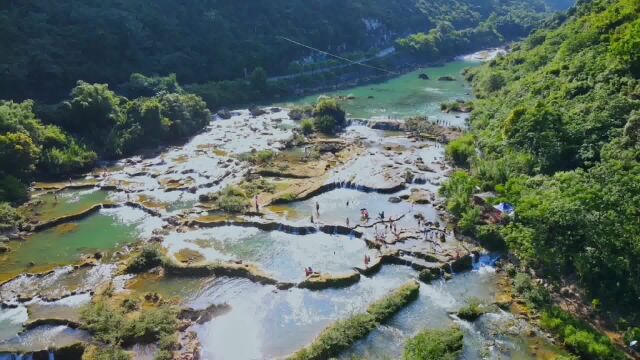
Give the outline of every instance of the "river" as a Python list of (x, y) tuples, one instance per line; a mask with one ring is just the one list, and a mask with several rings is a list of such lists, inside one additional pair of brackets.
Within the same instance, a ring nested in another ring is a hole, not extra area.
[[(385, 264), (377, 274), (362, 277), (350, 286), (314, 291), (298, 287), (282, 290), (273, 285), (263, 285), (244, 278), (218, 277), (180, 278), (147, 274), (138, 276), (116, 275), (116, 268), (134, 244), (155, 238), (176, 260), (188, 255), (200, 262), (249, 262), (279, 281), (295, 284), (305, 279), (302, 269), (309, 266), (328, 274), (345, 274), (360, 266), (365, 253), (377, 260), (381, 253), (369, 248), (364, 239), (374, 237), (374, 228), (360, 228), (345, 234), (338, 230), (348, 219), (356, 225), (360, 208), (397, 218), (400, 229), (411, 233), (418, 214), (431, 222), (442, 222), (433, 200), (423, 203), (389, 202), (389, 197), (410, 198), (415, 193), (435, 194), (449, 169), (443, 162), (444, 146), (431, 142), (414, 142), (403, 134), (374, 130), (356, 122), (340, 138), (359, 152), (357, 156), (325, 154), (315, 167), (289, 159), (291, 168), (320, 173), (311, 180), (268, 178), (277, 189), (299, 188), (306, 192), (310, 182), (332, 184), (333, 188), (301, 200), (263, 208), (263, 217), (250, 216), (229, 218), (199, 202), (200, 196), (240, 182), (253, 168), (238, 155), (254, 150), (281, 149), (296, 123), (278, 110), (253, 118), (245, 111), (236, 112), (230, 120), (215, 120), (207, 130), (183, 146), (168, 149), (153, 157), (135, 157), (88, 175), (81, 189), (67, 189), (55, 195), (42, 189), (30, 210), (39, 221), (46, 222), (107, 203), (116, 205), (100, 209), (98, 213), (67, 222), (10, 245), (11, 251), (0, 256), (0, 281), (11, 280), (0, 286), (0, 300), (11, 307), (0, 309), (0, 359), (13, 359), (16, 352), (26, 353), (88, 339), (87, 333), (62, 326), (43, 326), (21, 333), (23, 324), (41, 318), (77, 318), (80, 309), (89, 302), (92, 288), (112, 280), (114, 291), (137, 297), (152, 292), (198, 310), (222, 302), (231, 306), (227, 313), (191, 327), (202, 344), (202, 359), (281, 359), (307, 345), (330, 323), (365, 310), (370, 303), (418, 275), (411, 266)], [(442, 328), (457, 323), (465, 332), (464, 359), (554, 359), (557, 350), (525, 322), (504, 311), (496, 311), (471, 324), (450, 315), (473, 299), (488, 304), (496, 302), (498, 275), (494, 269), (495, 255), (483, 254), (470, 270), (421, 286), (419, 298), (342, 354), (341, 358), (400, 358), (405, 341), (424, 328)], [(350, 98), (342, 103), (351, 118), (377, 120), (427, 116), (452, 126), (464, 126), (465, 114), (441, 114), (439, 103), (471, 99), (470, 89), (459, 72), (480, 62), (457, 60), (443, 66), (420, 69), (383, 82), (326, 94)], [(429, 266), (427, 262), (406, 254), (433, 251), (421, 238), (409, 238), (386, 246), (417, 266)], [(403, 174), (420, 161), (436, 170), (418, 171), (421, 181), (404, 185)], [(461, 243), (447, 231), (446, 250), (461, 249)], [(98, 252), (102, 256), (89, 267), (71, 267)], [(137, 359), (151, 357), (154, 349), (135, 347)], [(208, 226), (174, 226), (174, 219), (199, 222)], [(312, 102), (317, 96), (295, 100), (299, 104)], [(308, 219), (317, 205), (321, 209), (313, 220)], [(444, 76), (454, 77), (453, 81), (437, 80)], [(388, 191), (400, 183), (401, 191)], [(419, 74), (428, 74), (429, 80), (420, 79)], [(299, 148), (289, 152), (301, 155)], [(17, 275), (28, 272), (37, 276)]]

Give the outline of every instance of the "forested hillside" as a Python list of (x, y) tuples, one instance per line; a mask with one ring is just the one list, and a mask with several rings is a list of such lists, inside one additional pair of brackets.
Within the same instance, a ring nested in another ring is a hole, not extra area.
[[(354, 52), (393, 46), (395, 39), (413, 32), (429, 31), (445, 20), (455, 30), (474, 28), (491, 16), (497, 20), (484, 27), (497, 26), (497, 32), (512, 33), (511, 25), (519, 29), (515, 37), (528, 31), (539, 16), (531, 12), (545, 10), (544, 3), (519, 0), (446, 0), (355, 0), (351, 1), (329, 0), (270, 0), (247, 1), (209, 0), (184, 2), (168, 1), (75, 0), (60, 2), (39, 0), (31, 1), (9, 1), (0, 4), (0, 26), (3, 30), (0, 40), (0, 98), (19, 100), (28, 98), (55, 100), (63, 98), (78, 80), (116, 85), (125, 82), (131, 74), (164, 75), (175, 73), (182, 84), (198, 83), (241, 78), (258, 67), (264, 67), (270, 75), (286, 73), (294, 61), (310, 55), (308, 50), (281, 40), (277, 36), (285, 36), (321, 49), (342, 53)], [(489, 40), (495, 44), (496, 36)]]
[[(504, 243), (523, 262), (551, 280), (576, 280), (586, 291), (597, 311), (601, 303), (637, 322), (640, 301), (640, 0), (596, 0), (580, 2), (563, 24), (538, 31), (516, 47), (512, 53), (468, 74), (479, 100), (475, 101), (470, 135), (449, 145), (448, 155), (463, 165), (470, 164), (470, 172), (458, 173), (445, 187), (449, 209), (458, 216), (460, 228), (487, 243)], [(485, 225), (480, 220), (480, 209), (471, 202), (472, 193), (494, 189), (499, 195), (493, 202), (509, 202), (515, 206), (515, 214), (502, 225)], [(584, 358), (605, 358), (591, 355)]]
[[(224, 0), (174, 1), (71, 0), (62, 2), (8, 0), (0, 4), (0, 106), (0, 201), (19, 203), (27, 198), (26, 184), (36, 178), (60, 179), (90, 169), (98, 159), (113, 159), (132, 154), (141, 149), (181, 140), (202, 130), (209, 121), (211, 109), (272, 98), (280, 89), (267, 81), (268, 74), (295, 73), (311, 54), (309, 50), (282, 40), (277, 36), (284, 36), (350, 57), (394, 46), (396, 38), (415, 32), (433, 29), (463, 36), (473, 33), (486, 41), (467, 38), (464, 44), (443, 39), (442, 48), (448, 50), (420, 57), (424, 61), (430, 61), (502, 41), (505, 36), (487, 37), (497, 32), (511, 32), (511, 27), (517, 28), (519, 37), (540, 21), (547, 8), (543, 3), (520, 0), (353, 0), (282, 0), (241, 2)], [(475, 33), (476, 28), (489, 29)]]

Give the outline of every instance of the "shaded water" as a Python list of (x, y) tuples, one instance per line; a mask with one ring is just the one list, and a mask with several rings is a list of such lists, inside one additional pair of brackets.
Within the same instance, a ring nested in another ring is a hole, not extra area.
[[(361, 86), (348, 89), (324, 93), (330, 96), (342, 96), (353, 95), (355, 99), (342, 101), (341, 104), (348, 113), (354, 118), (370, 119), (374, 118), (385, 119), (389, 117), (395, 119), (402, 119), (412, 116), (427, 116), (449, 121), (455, 125), (463, 125), (463, 118), (457, 118), (452, 114), (445, 114), (440, 111), (440, 104), (444, 102), (451, 102), (458, 99), (467, 100), (471, 99), (470, 88), (460, 73), (466, 68), (480, 65), (478, 61), (457, 60), (438, 67), (429, 67), (416, 70), (380, 83)], [(319, 95), (313, 95), (291, 102), (295, 104), (308, 104), (316, 101)], [(440, 76), (453, 76), (457, 81), (438, 81)], [(418, 78), (423, 72), (430, 77), (429, 81)]]

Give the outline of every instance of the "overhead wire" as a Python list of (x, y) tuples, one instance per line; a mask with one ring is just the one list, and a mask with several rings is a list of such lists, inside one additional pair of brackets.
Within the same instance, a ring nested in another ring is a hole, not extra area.
[(379, 67), (363, 63), (364, 62), (358, 62), (336, 55), (310, 46), (291, 39), (283, 36), (277, 36), (279, 38), (292, 43), (326, 55), (355, 65), (363, 66), (372, 69), (384, 72), (390, 74), (394, 75), (398, 75), (398, 73)]

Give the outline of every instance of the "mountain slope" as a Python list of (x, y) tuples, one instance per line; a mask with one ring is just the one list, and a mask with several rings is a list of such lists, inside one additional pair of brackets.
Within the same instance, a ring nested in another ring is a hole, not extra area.
[(396, 38), (420, 30), (428, 31), (442, 21), (450, 21), (456, 29), (475, 26), (508, 3), (532, 10), (542, 10), (523, 0), (480, 1), (476, 0), (351, 0), (259, 0), (253, 1), (203, 0), (184, 2), (164, 0), (149, 1), (133, 0), (73, 0), (61, 2), (8, 0), (0, 4), (0, 27), (4, 30), (0, 37), (0, 98), (19, 100), (27, 98), (60, 100), (78, 80), (119, 84), (125, 81), (135, 72), (151, 75), (177, 74), (179, 81), (184, 84), (240, 78), (257, 67), (263, 67), (271, 74), (285, 73), (292, 62), (310, 54), (308, 50), (280, 40), (277, 36), (285, 36), (322, 49), (342, 53), (361, 51), (391, 46)]
[[(633, 319), (640, 305), (640, 72), (640, 0), (596, 0), (580, 2), (563, 24), (533, 34), (510, 54), (468, 74), (480, 99), (474, 102), (471, 136), (479, 150), (479, 157), (459, 142), (450, 145), (449, 154), (471, 158), (470, 177), (460, 173), (448, 187), (449, 205), (458, 215), (465, 230), (478, 236), (483, 240), (501, 238), (520, 259), (551, 279), (575, 279), (584, 287), (589, 297), (621, 312), (629, 311)], [(469, 199), (476, 186), (484, 190), (498, 190), (498, 201), (512, 202), (516, 208), (516, 214), (505, 226), (483, 225)]]

